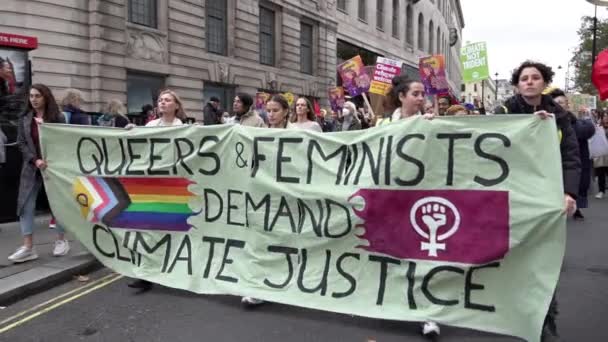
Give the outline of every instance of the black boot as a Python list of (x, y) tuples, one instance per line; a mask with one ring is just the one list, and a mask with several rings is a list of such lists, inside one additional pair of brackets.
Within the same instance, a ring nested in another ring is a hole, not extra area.
[(559, 338), (557, 330), (556, 320), (558, 312), (558, 308), (557, 301), (554, 294), (551, 301), (549, 309), (545, 318), (541, 335), (541, 342), (559, 342), (563, 340)]
[(586, 218), (583, 215), (581, 210), (579, 209), (577, 209), (574, 214), (573, 217), (575, 220), (578, 220), (582, 221)]
[(150, 282), (145, 280), (140, 279), (136, 279), (136, 280), (128, 284), (128, 287), (132, 288), (141, 289), (140, 293), (146, 292), (150, 290), (154, 284)]

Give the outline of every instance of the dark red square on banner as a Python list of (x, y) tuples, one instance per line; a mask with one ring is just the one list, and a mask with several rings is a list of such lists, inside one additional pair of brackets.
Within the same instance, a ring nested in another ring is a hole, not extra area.
[(365, 229), (365, 233), (359, 237), (368, 241), (370, 246), (359, 246), (371, 252), (378, 252), (402, 259), (415, 259), (444, 261), (471, 264), (483, 264), (502, 259), (509, 250), (509, 195), (507, 191), (449, 190), (403, 190), (361, 189), (350, 198), (363, 197), (365, 205), (362, 210), (355, 210), (356, 215), (364, 221), (361, 226)]

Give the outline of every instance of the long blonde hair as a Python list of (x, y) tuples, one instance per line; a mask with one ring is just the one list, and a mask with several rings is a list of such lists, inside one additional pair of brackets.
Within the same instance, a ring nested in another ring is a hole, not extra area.
[(81, 105), (83, 101), (83, 96), (81, 90), (71, 88), (66, 90), (65, 94), (61, 102), (62, 107), (69, 106), (80, 109)]
[(106, 113), (115, 116), (121, 115), (120, 116), (126, 117), (127, 110), (126, 109), (124, 105), (120, 100), (116, 99), (112, 99), (108, 103), (107, 102)]
[(163, 97), (161, 96), (167, 94), (171, 95), (178, 106), (178, 108), (175, 114), (175, 117), (183, 121), (187, 118), (187, 116), (184, 110), (182, 101), (181, 100), (177, 93), (172, 90), (168, 89), (166, 89), (159, 94), (158, 98)]

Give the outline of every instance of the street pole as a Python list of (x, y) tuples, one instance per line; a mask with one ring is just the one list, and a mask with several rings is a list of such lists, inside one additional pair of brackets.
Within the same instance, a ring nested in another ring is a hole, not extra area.
[(595, 5), (595, 10), (593, 28), (593, 32), (592, 51), (592, 67), (593, 67), (595, 62), (596, 56), (596, 50), (597, 30), (597, 5)]
[(565, 82), (564, 91), (567, 95), (568, 91), (568, 90), (569, 84), (568, 86), (569, 80), (569, 76), (570, 66), (572, 62), (570, 60), (568, 63), (566, 72), (565, 77)]
[(498, 79), (499, 73), (496, 73), (495, 76), (495, 102), (498, 102)]
[(482, 80), (481, 86), (482, 88), (481, 105), (484, 109), (485, 111), (485, 80)]

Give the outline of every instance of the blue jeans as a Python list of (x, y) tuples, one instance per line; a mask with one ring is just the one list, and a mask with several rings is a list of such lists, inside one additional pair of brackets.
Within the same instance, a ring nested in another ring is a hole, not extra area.
[[(25, 236), (32, 235), (34, 226), (34, 220), (36, 205), (36, 201), (40, 190), (43, 183), (41, 179), (36, 179), (35, 185), (26, 200), (23, 209), (22, 214), (19, 218), (20, 226), (22, 235)], [(62, 226), (57, 223), (56, 230), (58, 234), (63, 234), (64, 230)]]

